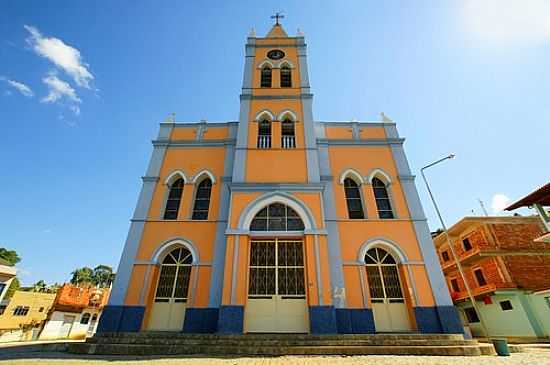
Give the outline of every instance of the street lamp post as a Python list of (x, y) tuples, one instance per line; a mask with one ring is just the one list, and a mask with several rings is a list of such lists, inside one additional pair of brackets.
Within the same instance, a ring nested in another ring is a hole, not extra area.
[(464, 283), (470, 300), (471, 300), (473, 307), (477, 314), (486, 337), (489, 339), (489, 333), (487, 327), (477, 306), (476, 302), (469, 285), (462, 268), (462, 266), (454, 249), (454, 247), (439, 209), (424, 173), (424, 169), (425, 170), (448, 159), (452, 159), (456, 156), (453, 154), (451, 154), (423, 167), (421, 170), (421, 174), (437, 214), (447, 241), (450, 248), (451, 253), (456, 264), (457, 268)]

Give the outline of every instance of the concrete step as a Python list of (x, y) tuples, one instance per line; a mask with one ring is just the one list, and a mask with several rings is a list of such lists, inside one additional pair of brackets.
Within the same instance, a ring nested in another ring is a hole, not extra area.
[(194, 334), (174, 332), (148, 331), (146, 332), (129, 332), (107, 333), (96, 334), (93, 338), (155, 338), (164, 339), (187, 338), (211, 340), (220, 338), (227, 339), (252, 340), (264, 339), (273, 340), (336, 340), (345, 339), (366, 340), (375, 338), (380, 339), (413, 340), (463, 340), (462, 334), (429, 334), (407, 333), (387, 333), (365, 334), (328, 334), (324, 335), (271, 333), (259, 334)]
[(418, 346), (454, 346), (477, 345), (477, 341), (473, 340), (419, 339), (406, 340), (402, 339), (375, 338), (367, 339), (286, 339), (282, 340), (272, 339), (255, 339), (221, 338), (208, 339), (182, 338), (153, 338), (141, 337), (127, 338), (93, 338), (88, 340), (88, 343), (101, 344), (166, 345), (194, 346), (209, 345), (234, 346), (252, 346), (256, 347), (271, 346), (405, 346), (409, 345)]
[(185, 346), (173, 345), (115, 344), (74, 343), (69, 345), (69, 352), (83, 354), (148, 356), (153, 355), (187, 355), (196, 354), (219, 355), (273, 356), (292, 355), (427, 355), (450, 356), (467, 356), (494, 355), (494, 349), (489, 345), (435, 346), (417, 346), (413, 345), (405, 346), (287, 346), (234, 346), (212, 345)]

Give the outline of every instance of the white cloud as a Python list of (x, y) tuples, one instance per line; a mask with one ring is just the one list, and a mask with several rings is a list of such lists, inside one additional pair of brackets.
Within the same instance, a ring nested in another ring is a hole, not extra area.
[(34, 96), (34, 92), (30, 89), (30, 87), (23, 83), (14, 80), (8, 79), (4, 77), (0, 77), (0, 80), (4, 81), (12, 87), (19, 91), (21, 94), (27, 97), (32, 97)]
[(74, 104), (83, 102), (77, 95), (75, 91), (68, 83), (64, 81), (59, 79), (56, 75), (51, 74), (41, 80), (48, 86), (48, 95), (42, 98), (40, 102), (47, 103), (54, 103), (63, 101), (63, 99), (67, 99), (72, 104), (69, 108), (77, 115), (81, 114), (79, 106)]
[(52, 37), (45, 37), (40, 33), (38, 29), (32, 26), (24, 25), (25, 29), (30, 33), (30, 37), (27, 38), (27, 42), (37, 54), (48, 59), (71, 76), (77, 85), (86, 88), (90, 88), (89, 82), (95, 78), (88, 69), (89, 65), (83, 62), (79, 50), (66, 44), (60, 39)]
[(494, 196), (493, 194), (491, 206), (493, 213), (497, 214), (501, 212), (510, 204), (510, 200), (506, 195), (502, 194), (495, 194)]
[(475, 35), (478, 36), (484, 40), (499, 43), (505, 43), (518, 42), (522, 43), (541, 42), (550, 42), (550, 1), (546, 0), (468, 0), (463, 2), (463, 14), (466, 27)]

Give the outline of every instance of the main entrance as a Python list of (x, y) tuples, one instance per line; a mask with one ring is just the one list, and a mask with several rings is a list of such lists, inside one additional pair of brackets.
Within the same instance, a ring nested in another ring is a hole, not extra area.
[(191, 271), (193, 258), (191, 253), (186, 247), (179, 247), (167, 254), (162, 263), (155, 296), (148, 327), (149, 330), (175, 331), (181, 331), (183, 327)]
[(410, 331), (411, 329), (400, 280), (398, 267), (394, 257), (388, 252), (380, 248), (373, 248), (368, 250), (365, 256), (365, 261), (375, 326), (376, 332), (391, 332)]
[(276, 239), (269, 240), (251, 240), (249, 275), (248, 300), (245, 309), (245, 332), (271, 332), (304, 333), (309, 332), (306, 297), (305, 292), (304, 259), (303, 245), (302, 240)]

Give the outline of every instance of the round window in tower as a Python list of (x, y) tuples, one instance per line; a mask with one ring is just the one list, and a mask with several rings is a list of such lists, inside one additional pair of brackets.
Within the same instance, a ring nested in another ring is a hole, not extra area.
[(285, 58), (285, 54), (282, 50), (274, 49), (276, 50), (272, 50), (267, 53), (267, 57), (273, 60), (278, 60), (283, 58), (284, 56)]

